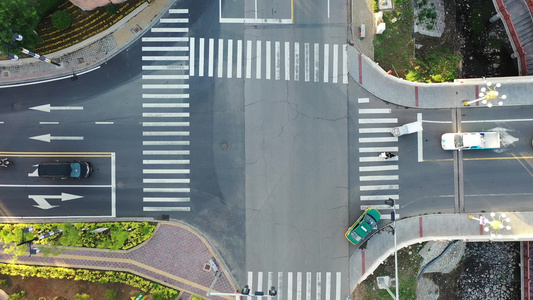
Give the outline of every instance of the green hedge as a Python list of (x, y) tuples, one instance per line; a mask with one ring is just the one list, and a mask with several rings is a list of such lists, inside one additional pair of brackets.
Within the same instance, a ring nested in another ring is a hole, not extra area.
[(179, 291), (175, 290), (147, 280), (141, 277), (128, 273), (116, 271), (104, 271), (81, 269), (75, 269), (59, 267), (35, 266), (15, 264), (10, 264), (0, 263), (0, 273), (12, 276), (33, 277), (61, 279), (79, 280), (91, 282), (108, 283), (123, 283), (139, 289), (145, 293), (151, 293), (155, 298), (164, 299), (174, 299), (178, 296)]
[(59, 30), (64, 30), (69, 28), (71, 24), (72, 20), (70, 16), (67, 12), (58, 10), (60, 11), (58, 11), (54, 12), (52, 16), (52, 22), (54, 27)]
[(45, 16), (51, 11), (61, 4), (67, 1), (68, 0), (38, 0), (36, 4), (36, 7), (37, 13), (41, 19)]

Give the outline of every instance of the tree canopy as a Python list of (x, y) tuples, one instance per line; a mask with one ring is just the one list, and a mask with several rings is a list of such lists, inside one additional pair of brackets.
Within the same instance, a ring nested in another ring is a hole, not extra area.
[[(30, 0), (0, 0), (0, 39), (6, 42), (18, 45), (26, 48), (32, 50), (36, 47), (40, 40), (35, 30), (40, 20), (35, 7), (34, 1)], [(24, 37), (23, 41), (19, 42), (13, 40), (13, 33), (18, 33)], [(6, 45), (2, 42), (0, 42), (0, 52), (5, 55), (7, 55), (7, 50)], [(15, 49), (10, 49), (10, 52), (16, 53), (19, 51)]]

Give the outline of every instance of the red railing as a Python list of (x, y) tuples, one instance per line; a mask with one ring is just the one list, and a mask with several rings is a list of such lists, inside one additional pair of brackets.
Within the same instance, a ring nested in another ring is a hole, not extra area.
[[(498, 4), (498, 9), (502, 15), (503, 19), (506, 24), (514, 44), (517, 52), (520, 64), (520, 75), (523, 76), (528, 75), (527, 60), (526, 53), (518, 37), (517, 32), (512, 21), (511, 16), (502, 0), (496, 0), (497, 6)], [(531, 11), (531, 8), (528, 2), (528, 8), (529, 6)], [(530, 1), (532, 0), (527, 0)]]

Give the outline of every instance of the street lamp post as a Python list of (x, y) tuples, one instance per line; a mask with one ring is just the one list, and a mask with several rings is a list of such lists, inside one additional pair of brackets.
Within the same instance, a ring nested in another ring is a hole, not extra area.
[[(15, 54), (9, 53), (10, 46), (16, 48), (21, 52), (25, 54), (29, 55), (40, 60), (44, 62), (53, 64), (57, 66), (61, 65), (47, 58), (31, 51), (27, 49), (5, 41), (0, 39), (1, 42), (6, 46), (7, 50), (7, 56), (12, 60), (17, 61), (19, 60), (19, 56)], [(23, 40), (23, 36), (17, 33), (12, 34), (12, 39), (17, 41), (21, 41)]]
[(31, 256), (31, 254), (36, 254), (40, 252), (40, 250), (35, 248), (31, 248), (31, 246), (32, 242), (53, 236), (54, 235), (63, 232), (63, 230), (59, 229), (55, 231), (53, 231), (37, 236), (30, 240), (26, 241), (25, 236), (26, 232), (27, 233), (33, 232), (34, 227), (31, 226), (24, 228), (21, 230), (23, 231), (22, 236), (22, 240), (17, 246), (23, 245), (24, 244), (28, 244), (29, 246), (29, 251), (30, 255), (28, 256)]
[(503, 105), (503, 101), (500, 100), (505, 100), (507, 96), (505, 95), (500, 95), (498, 91), (497, 92), (497, 88), (501, 87), (501, 83), (497, 83), (494, 88), (491, 88), (492, 83), (490, 82), (486, 82), (487, 87), (482, 87), (477, 99), (473, 100), (464, 100), (463, 103), (464, 106), (469, 106), (474, 103), (481, 101), (481, 103), (485, 105), (489, 108), (493, 106), (492, 103), (493, 100), (498, 100), (497, 104), (500, 106)]
[(391, 214), (391, 218), (393, 222), (393, 231), (392, 231), (394, 238), (394, 244), (395, 266), (395, 300), (399, 300), (399, 282), (398, 269), (397, 250), (397, 246), (396, 227), (396, 223), (395, 200), (391, 198), (390, 198), (385, 202), (393, 208), (393, 212)]

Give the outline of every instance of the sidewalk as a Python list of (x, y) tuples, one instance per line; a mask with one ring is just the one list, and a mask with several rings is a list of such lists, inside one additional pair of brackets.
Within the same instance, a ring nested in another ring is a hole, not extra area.
[[(190, 228), (176, 222), (164, 222), (159, 224), (152, 238), (140, 245), (132, 249), (124, 251), (112, 251), (101, 249), (76, 248), (72, 251), (66, 251), (57, 256), (45, 257), (41, 254), (29, 256), (19, 256), (17, 263), (22, 264), (40, 265), (105, 270), (111, 270), (129, 272), (179, 290), (181, 295), (185, 293), (205, 299), (234, 299), (234, 297), (226, 296), (217, 296), (205, 297), (215, 277), (213, 269), (209, 272), (204, 270), (204, 266), (213, 256), (219, 264), (223, 275), (218, 278), (212, 292), (232, 293), (236, 292), (236, 285), (221, 257), (217, 256), (206, 240)], [(13, 259), (11, 254), (0, 254), (0, 262), (9, 263)]]
[[(524, 241), (533, 240), (533, 212), (508, 213), (507, 217), (511, 219), (510, 223), (512, 227), (510, 231), (502, 230), (498, 233), (503, 237), (491, 239), (490, 233), (484, 232), (482, 227), (478, 221), (469, 219), (467, 214), (449, 214), (427, 215), (407, 218), (396, 221), (397, 248), (400, 249), (415, 243), (436, 240), (461, 240), (474, 242), (489, 241)], [(364, 280), (388, 257), (394, 254), (394, 239), (392, 233), (381, 228), (365, 242), (365, 249), (359, 248), (350, 256), (350, 291), (354, 290), (356, 286)], [(484, 213), (483, 216), (490, 219), (489, 213)], [(473, 214), (478, 219), (481, 214)]]

